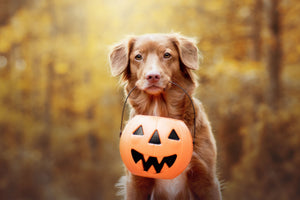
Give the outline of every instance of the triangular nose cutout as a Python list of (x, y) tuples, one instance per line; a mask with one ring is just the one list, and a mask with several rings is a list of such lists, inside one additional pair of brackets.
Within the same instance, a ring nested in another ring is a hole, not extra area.
[(173, 129), (170, 134), (168, 138), (174, 140), (179, 140), (179, 138), (175, 130)]
[(157, 144), (161, 144), (158, 132), (156, 129), (149, 142), (149, 143), (159, 145)]

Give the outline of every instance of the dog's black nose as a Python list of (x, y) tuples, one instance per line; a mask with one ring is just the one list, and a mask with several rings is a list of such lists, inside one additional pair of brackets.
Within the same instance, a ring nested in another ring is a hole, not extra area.
[(146, 75), (146, 78), (149, 82), (154, 83), (159, 81), (161, 77), (162, 76), (158, 73), (150, 73)]

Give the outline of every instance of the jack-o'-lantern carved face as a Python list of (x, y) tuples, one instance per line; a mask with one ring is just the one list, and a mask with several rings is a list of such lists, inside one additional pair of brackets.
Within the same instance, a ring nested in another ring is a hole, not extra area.
[(180, 174), (187, 166), (191, 158), (193, 149), (191, 133), (183, 121), (173, 119), (154, 116), (148, 116), (138, 115), (131, 119), (127, 124), (120, 139), (120, 151), (122, 159), (129, 171), (136, 175), (147, 177), (156, 178), (169, 179), (174, 178)]

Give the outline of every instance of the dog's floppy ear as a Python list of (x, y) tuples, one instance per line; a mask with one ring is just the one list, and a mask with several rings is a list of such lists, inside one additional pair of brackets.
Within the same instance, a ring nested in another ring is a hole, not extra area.
[(134, 39), (132, 38), (130, 38), (118, 44), (113, 47), (109, 57), (110, 62), (111, 72), (113, 76), (118, 76), (122, 74), (124, 79), (128, 78), (130, 74), (129, 63), (129, 56), (133, 43)]
[(184, 37), (178, 34), (174, 34), (175, 39), (175, 43), (178, 49), (180, 57), (181, 62), (188, 68), (194, 70), (198, 69), (199, 65), (199, 58), (201, 57), (199, 53), (198, 49), (196, 45), (196, 41), (190, 38)]

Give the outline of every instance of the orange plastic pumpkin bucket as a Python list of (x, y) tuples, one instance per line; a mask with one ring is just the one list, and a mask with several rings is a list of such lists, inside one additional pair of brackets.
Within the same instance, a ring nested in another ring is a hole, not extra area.
[(137, 115), (128, 122), (120, 138), (120, 152), (122, 160), (129, 171), (134, 174), (139, 176), (164, 179), (172, 179), (179, 175), (188, 165), (191, 159), (193, 150), (193, 143), (190, 131), (183, 121), (174, 119), (154, 116)]

